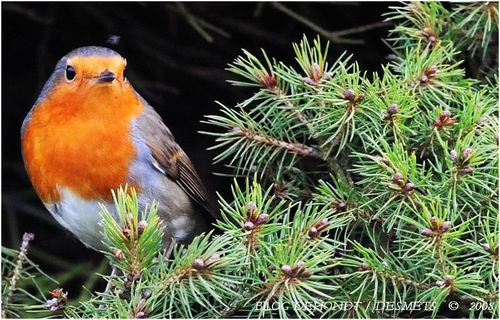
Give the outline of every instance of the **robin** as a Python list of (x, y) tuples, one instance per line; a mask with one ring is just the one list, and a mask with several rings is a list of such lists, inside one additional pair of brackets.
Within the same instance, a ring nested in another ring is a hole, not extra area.
[(100, 204), (104, 204), (112, 213), (114, 209), (111, 191), (127, 184), (137, 190), (139, 203), (142, 208), (154, 200), (158, 201), (158, 213), (164, 223), (165, 240), (169, 242), (171, 238), (181, 243), (189, 242), (197, 234), (210, 228), (209, 215), (215, 213), (203, 183), (189, 158), (176, 142), (173, 135), (156, 112), (135, 90), (124, 74), (127, 61), (119, 54), (109, 48), (90, 46), (75, 49), (60, 59), (38, 98), (23, 122), (21, 133), (23, 158), (28, 174), (39, 197), (53, 217), (88, 247), (98, 250), (103, 249), (100, 222)]

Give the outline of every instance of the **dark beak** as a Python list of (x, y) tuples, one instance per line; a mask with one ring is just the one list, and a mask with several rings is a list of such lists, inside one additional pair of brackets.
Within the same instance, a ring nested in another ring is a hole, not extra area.
[(105, 69), (97, 78), (97, 82), (100, 83), (111, 83), (116, 77), (114, 73), (110, 71), (106, 70)]

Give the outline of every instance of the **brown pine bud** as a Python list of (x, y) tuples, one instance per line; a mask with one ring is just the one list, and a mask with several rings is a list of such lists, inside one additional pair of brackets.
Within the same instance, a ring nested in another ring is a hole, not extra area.
[(365, 98), (365, 95), (363, 93), (359, 93), (361, 94), (358, 94), (357, 99), (358, 102), (362, 102)]
[(441, 119), (439, 120), (444, 120), (451, 117), (451, 112), (447, 110), (446, 110), (442, 112), (439, 117)]
[(456, 150), (451, 150), (450, 153), (450, 155), (449, 155), (452, 162), (455, 163), (456, 163), (457, 159), (457, 155), (458, 157)]
[(310, 228), (308, 232), (308, 236), (311, 238), (316, 238), (318, 234), (318, 232), (317, 228), (313, 226), (313, 227)]
[(371, 269), (370, 265), (364, 262), (360, 264), (359, 269), (361, 271), (366, 271)]
[(289, 265), (284, 265), (281, 267), (281, 271), (282, 271), (284, 275), (289, 276), (291, 276), (293, 272), (293, 270), (291, 266)]
[(404, 185), (403, 179), (403, 175), (401, 173), (397, 173), (393, 175), (392, 180), (394, 183), (401, 187), (405, 186)]
[(263, 86), (271, 89), (276, 87), (277, 83), (277, 81), (275, 77), (268, 74), (266, 74), (261, 77), (261, 83)]
[(453, 280), (453, 278), (449, 275), (445, 275), (443, 279), (444, 285), (446, 286), (450, 286), (452, 284)]
[(317, 228), (322, 228), (327, 225), (329, 224), (329, 222), (328, 218), (324, 218), (318, 223), (316, 224)]
[(403, 190), (405, 192), (409, 192), (414, 190), (416, 186), (411, 182), (407, 182), (404, 187)]
[(437, 218), (433, 216), (433, 217), (430, 218), (430, 221), (433, 229), (437, 229)]
[(420, 79), (420, 84), (427, 84), (429, 81), (429, 79), (427, 75), (425, 74), (423, 74)]
[(474, 168), (473, 168), (469, 166), (466, 167), (461, 169), (460, 168), (460, 172), (465, 175), (470, 174), (474, 171)]
[(193, 261), (192, 266), (193, 268), (199, 271), (203, 270), (205, 266), (205, 261), (203, 259), (199, 258), (198, 258)]
[(339, 212), (343, 212), (346, 211), (347, 207), (347, 204), (343, 202), (339, 202), (336, 207)]
[(128, 228), (126, 227), (122, 229), (122, 234), (128, 239), (130, 238), (131, 230)]
[(147, 227), (148, 225), (147, 221), (143, 220), (141, 220), (138, 224), (138, 231), (139, 235), (141, 235)]
[(432, 237), (434, 234), (433, 230), (432, 230), (428, 228), (423, 228), (420, 233), (422, 235), (426, 237)]
[(439, 280), (435, 282), (435, 286), (437, 287), (441, 287), (444, 286), (444, 281)]
[(309, 77), (305, 77), (301, 80), (306, 84), (310, 85), (314, 85), (316, 83), (315, 80)]
[(489, 244), (490, 243), (482, 243), (480, 244), (483, 249), (487, 251), (490, 251), (491, 249), (491, 248)]
[(259, 215), (257, 218), (256, 224), (259, 225), (266, 223), (269, 219), (269, 215), (264, 213), (260, 214)]
[(253, 222), (249, 221), (248, 221), (244, 223), (243, 228), (248, 231), (255, 229), (255, 226)]
[(131, 299), (131, 295), (129, 291), (126, 291), (122, 289), (118, 290), (117, 293), (118, 295), (121, 299), (129, 301)]
[(469, 147), (463, 150), (461, 160), (464, 161), (468, 160), (468, 159), (473, 152), (473, 149)]
[(120, 260), (124, 258), (124, 255), (122, 251), (123, 250), (117, 249), (114, 250), (114, 255), (116, 259)]
[(388, 114), (393, 115), (397, 113), (398, 113), (399, 109), (398, 111), (398, 105), (394, 103), (392, 104), (390, 104), (387, 109)]
[(350, 101), (354, 101), (355, 97), (355, 93), (352, 89), (348, 89), (344, 91), (343, 98), (346, 100)]
[(447, 221), (449, 220), (445, 221), (444, 221), (441, 227), (441, 231), (444, 232), (448, 231), (450, 228), (452, 224), (451, 225), (451, 221)]
[(247, 205), (247, 214), (252, 214), (257, 208), (256, 204), (253, 202), (249, 202)]

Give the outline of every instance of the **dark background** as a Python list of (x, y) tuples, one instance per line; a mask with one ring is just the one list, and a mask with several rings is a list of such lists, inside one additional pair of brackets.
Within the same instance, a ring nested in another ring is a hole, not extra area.
[[(213, 129), (199, 122), (204, 115), (219, 113), (215, 100), (231, 106), (250, 96), (251, 90), (233, 87), (225, 81), (234, 77), (224, 69), (244, 48), (256, 54), (265, 47), (267, 54), (294, 65), (292, 43), (300, 40), (303, 34), (315, 37), (317, 32), (286, 14), (271, 3), (186, 3), (181, 5), (174, 3), (2, 3), (2, 246), (18, 247), (24, 231), (35, 232), (30, 255), (46, 271), (60, 280), (73, 297), (83, 284), (92, 288), (92, 276), (96, 270), (107, 272), (100, 254), (87, 249), (55, 222), (34, 193), (23, 166), (20, 149), (20, 128), (23, 120), (59, 58), (71, 50), (84, 45), (106, 45), (120, 52), (128, 61), (127, 76), (138, 92), (157, 110), (195, 164), (210, 189), (227, 196), (231, 179), (215, 176), (211, 172), (227, 172), (223, 166), (212, 166), (211, 161), (216, 154), (205, 150), (213, 144), (213, 139), (196, 131)], [(334, 31), (366, 25), (382, 21), (381, 14), (388, 11), (388, 3), (282, 3), (288, 8), (305, 17), (327, 31)], [(389, 29), (387, 25), (349, 36), (363, 42), (362, 44), (330, 43), (329, 62), (345, 51), (352, 53), (362, 69), (371, 72), (379, 69), (389, 51), (382, 41)], [(211, 38), (211, 43), (190, 23), (191, 19), (202, 25)], [(112, 35), (121, 36), (117, 46), (105, 41)]]

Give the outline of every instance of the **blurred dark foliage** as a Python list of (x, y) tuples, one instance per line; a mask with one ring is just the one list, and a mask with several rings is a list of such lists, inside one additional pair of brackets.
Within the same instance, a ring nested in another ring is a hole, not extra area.
[[(210, 165), (213, 154), (205, 149), (213, 144), (212, 139), (196, 132), (207, 128), (199, 122), (205, 114), (217, 114), (218, 107), (213, 100), (231, 105), (247, 96), (244, 90), (230, 86), (225, 80), (233, 77), (224, 69), (244, 48), (255, 53), (265, 47), (270, 56), (276, 56), (293, 65), (291, 43), (299, 41), (303, 34), (315, 37), (317, 32), (271, 3), (38, 3), (12, 3), (2, 3), (2, 245), (17, 248), (24, 232), (34, 232), (36, 237), (32, 244), (31, 258), (50, 274), (56, 275), (73, 297), (87, 280), (87, 286), (93, 286), (93, 273), (98, 269), (103, 273), (102, 256), (86, 248), (56, 223), (37, 198), (27, 177), (20, 153), (20, 128), (23, 120), (59, 58), (74, 48), (87, 45), (102, 45), (111, 47), (121, 53), (128, 61), (128, 77), (138, 91), (157, 110), (195, 164), (211, 191), (227, 195), (231, 179), (215, 176), (211, 172), (224, 172), (224, 167)], [(304, 3), (281, 3), (328, 32), (373, 24), (382, 21), (381, 14), (388, 10), (388, 3)], [(330, 62), (345, 50), (353, 54), (363, 70), (371, 71), (378, 70), (389, 50), (381, 40), (387, 35), (388, 25), (349, 35), (359, 44), (331, 43)]]

